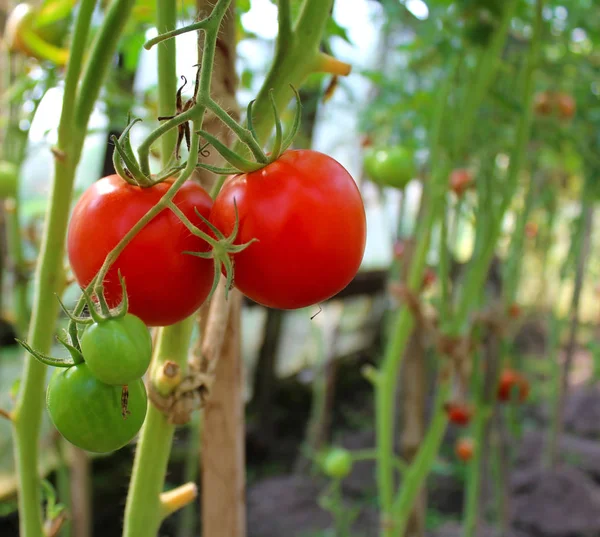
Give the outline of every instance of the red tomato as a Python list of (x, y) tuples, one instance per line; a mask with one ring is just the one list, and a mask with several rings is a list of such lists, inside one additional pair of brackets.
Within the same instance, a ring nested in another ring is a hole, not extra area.
[(403, 258), (405, 254), (407, 248), (406, 241), (399, 239), (394, 242), (393, 249), (393, 254), (395, 259), (399, 260)]
[(511, 400), (513, 392), (516, 388), (518, 395), (518, 400), (523, 403), (528, 397), (530, 389), (529, 383), (523, 375), (517, 371), (510, 369), (504, 369), (501, 373), (499, 381), (497, 396), (499, 401), (503, 402), (507, 402)]
[(468, 462), (472, 458), (474, 451), (474, 441), (470, 438), (460, 438), (457, 442), (455, 446), (455, 452), (458, 458), (464, 462)]
[(426, 290), (427, 289), (432, 285), (434, 284), (437, 279), (437, 276), (434, 270), (430, 267), (426, 267), (423, 275), (422, 286), (422, 290)]
[[(212, 261), (182, 253), (186, 251), (207, 251), (208, 247), (205, 241), (191, 234), (181, 221), (169, 210), (164, 210), (145, 226), (129, 243), (108, 272), (104, 282), (104, 292), (110, 306), (116, 306), (121, 300), (121, 290), (118, 275), (119, 268), (125, 280), (129, 301), (129, 312), (139, 317), (149, 326), (166, 326), (184, 319), (196, 311), (207, 297), (212, 285), (214, 270)], [(68, 231), (68, 255), (73, 272), (80, 286), (86, 286), (98, 272), (107, 255), (123, 237), (160, 199), (169, 188), (170, 183), (162, 183), (146, 189), (130, 185), (116, 174), (97, 181), (81, 197), (74, 208)], [(193, 224), (207, 231), (207, 227), (195, 213), (194, 208), (208, 219), (212, 203), (209, 195), (197, 183), (187, 182), (177, 193), (173, 200)]]
[(564, 93), (559, 93), (556, 97), (556, 102), (558, 110), (558, 114), (561, 119), (571, 119), (575, 114), (576, 104), (574, 98), (570, 94)]
[(539, 116), (547, 116), (551, 114), (553, 110), (554, 104), (554, 99), (552, 95), (548, 92), (540, 92), (535, 95), (534, 100), (534, 107), (535, 113)]
[(459, 198), (463, 195), (467, 189), (471, 187), (473, 180), (472, 176), (470, 171), (466, 169), (456, 169), (452, 171), (450, 176), (449, 183), (450, 188)]
[(254, 238), (258, 240), (234, 256), (235, 266), (235, 286), (244, 294), (255, 301), (269, 307), (283, 309), (294, 309), (312, 305), (331, 297), (346, 287), (358, 271), (364, 252), (366, 236), (366, 222), (364, 206), (356, 184), (348, 172), (336, 161), (327, 155), (309, 150), (291, 150), (283, 153), (279, 159), (258, 171), (229, 177), (215, 200), (210, 219), (215, 226), (227, 236), (233, 231), (235, 220), (234, 199), (239, 213), (239, 231), (235, 243), (242, 244)]
[(517, 303), (513, 303), (509, 306), (508, 310), (508, 314), (510, 318), (516, 319), (520, 317), (522, 312), (521, 313), (521, 308)]
[(444, 408), (448, 417), (449, 421), (454, 424), (460, 426), (464, 426), (468, 425), (470, 421), (472, 416), (472, 412), (471, 408), (467, 405), (463, 403), (451, 402), (446, 403)]
[(527, 238), (532, 239), (536, 237), (538, 232), (538, 227), (536, 223), (534, 222), (527, 222), (525, 226), (525, 234)]

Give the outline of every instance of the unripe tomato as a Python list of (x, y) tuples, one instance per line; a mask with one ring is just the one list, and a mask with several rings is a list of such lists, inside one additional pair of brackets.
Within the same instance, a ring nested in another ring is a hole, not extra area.
[(445, 404), (444, 409), (447, 415), (450, 422), (456, 425), (460, 426), (464, 426), (468, 425), (471, 419), (472, 415), (472, 409), (467, 405), (463, 403), (449, 402)]
[[(129, 312), (137, 316), (148, 326), (166, 326), (181, 321), (195, 312), (206, 299), (212, 286), (214, 271), (213, 261), (184, 253), (208, 251), (208, 243), (191, 233), (172, 211), (165, 209), (153, 219), (133, 238), (110, 268), (103, 283), (106, 300), (112, 308), (121, 302), (122, 291), (118, 276), (119, 269), (125, 280), (129, 301)], [(149, 188), (142, 188), (130, 185), (116, 174), (99, 180), (86, 190), (75, 206), (69, 223), (67, 247), (70, 264), (79, 285), (85, 288), (96, 275), (106, 257), (127, 233), (160, 199), (170, 187), (171, 182), (163, 182)], [(208, 218), (213, 200), (198, 183), (187, 181), (172, 200), (194, 225), (206, 232), (208, 228), (195, 211)]]
[(514, 390), (517, 390), (518, 401), (523, 402), (527, 399), (530, 389), (529, 383), (525, 377), (520, 373), (512, 369), (504, 369), (501, 373), (498, 386), (497, 396), (499, 401), (504, 402), (510, 401)]
[(326, 475), (329, 477), (337, 479), (341, 479), (349, 475), (352, 470), (353, 464), (352, 456), (350, 452), (342, 448), (334, 448), (327, 454), (323, 463), (323, 469)]
[(141, 428), (146, 415), (147, 401), (145, 386), (141, 380), (137, 380), (128, 385), (128, 394), (126, 402), (126, 412), (124, 406), (124, 396), (122, 387), (105, 384), (96, 378), (84, 362), (67, 369), (59, 369), (52, 377), (47, 390), (47, 405), (50, 416), (56, 428), (64, 438), (79, 448), (96, 453), (107, 453), (121, 448), (131, 441)]
[(116, 318), (93, 324), (86, 328), (80, 339), (82, 353), (86, 364), (94, 376), (99, 380), (107, 384), (122, 386), (142, 377), (146, 371), (150, 363), (152, 352), (152, 341), (148, 328), (139, 318), (131, 314), (127, 314), (121, 318)]
[(473, 456), (475, 447), (473, 439), (469, 438), (460, 438), (457, 442), (455, 446), (455, 453), (458, 458), (464, 462), (468, 462)]
[(575, 114), (576, 107), (576, 103), (574, 99), (570, 94), (564, 93), (559, 93), (556, 97), (556, 103), (558, 110), (558, 114), (560, 118), (565, 120), (573, 118)]
[(449, 184), (450, 190), (456, 194), (456, 196), (460, 197), (471, 187), (473, 183), (473, 179), (471, 173), (468, 169), (456, 169), (451, 172), (449, 180)]
[(366, 220), (364, 207), (358, 187), (350, 175), (337, 161), (319, 152), (307, 150), (291, 150), (283, 153), (276, 161), (257, 171), (228, 177), (215, 201), (210, 217), (211, 223), (228, 237), (235, 227), (236, 209), (239, 216), (239, 230), (235, 243), (242, 244), (258, 239), (233, 257), (235, 264), (235, 285), (244, 295), (265, 306), (281, 309), (295, 309), (312, 305), (332, 297), (349, 284), (359, 269), (364, 252), (366, 237)]
[(553, 113), (554, 103), (554, 99), (552, 95), (548, 92), (538, 92), (534, 97), (534, 109), (535, 113), (539, 116), (548, 116)]
[(415, 166), (413, 153), (404, 147), (398, 146), (382, 149), (370, 149), (366, 152), (364, 164), (367, 176), (374, 182), (383, 186), (388, 186), (402, 189), (408, 184), (413, 177), (415, 172)]

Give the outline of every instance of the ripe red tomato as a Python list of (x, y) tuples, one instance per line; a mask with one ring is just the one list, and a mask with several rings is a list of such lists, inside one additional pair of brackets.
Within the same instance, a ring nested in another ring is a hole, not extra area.
[(235, 222), (235, 200), (239, 216), (239, 231), (235, 243), (242, 244), (254, 239), (258, 240), (234, 256), (235, 266), (235, 286), (250, 299), (269, 307), (283, 309), (295, 309), (315, 304), (337, 294), (353, 279), (362, 261), (366, 238), (366, 222), (364, 206), (356, 184), (348, 172), (336, 161), (327, 155), (312, 150), (291, 150), (283, 153), (279, 159), (258, 171), (229, 177), (215, 200), (209, 220), (225, 235), (232, 234)]
[(559, 93), (556, 97), (556, 103), (558, 110), (558, 114), (561, 119), (571, 119), (575, 114), (576, 107), (576, 103), (574, 99), (570, 94), (564, 93)]
[(463, 403), (453, 402), (449, 402), (445, 404), (444, 409), (447, 415), (450, 422), (456, 425), (460, 426), (464, 426), (468, 425), (471, 419), (472, 415), (472, 409), (467, 405)]
[(523, 403), (528, 397), (530, 389), (529, 383), (525, 377), (520, 373), (512, 369), (504, 369), (501, 373), (498, 386), (497, 396), (499, 401), (503, 402), (507, 402), (511, 400), (513, 392), (517, 389), (518, 401)]
[(473, 456), (474, 450), (474, 443), (473, 439), (469, 438), (460, 438), (457, 442), (455, 446), (455, 451), (456, 455), (460, 460), (464, 462), (468, 462)]
[(56, 428), (68, 441), (84, 450), (99, 453), (107, 453), (119, 449), (131, 441), (140, 429), (144, 421), (147, 408), (147, 398), (145, 386), (141, 378), (129, 384), (125, 400), (122, 387), (105, 384), (97, 380), (84, 362), (67, 369), (58, 369), (52, 377), (47, 390), (47, 405), (50, 416)]
[(473, 182), (473, 179), (470, 171), (466, 169), (454, 169), (450, 175), (449, 182), (450, 189), (457, 195), (455, 196), (461, 197), (471, 186)]
[[(110, 306), (116, 306), (121, 300), (121, 289), (117, 270), (125, 279), (129, 302), (129, 312), (140, 318), (149, 326), (167, 326), (182, 320), (196, 311), (207, 297), (212, 285), (214, 270), (212, 261), (182, 253), (186, 251), (207, 251), (208, 247), (205, 241), (191, 234), (181, 221), (169, 210), (164, 210), (142, 229), (126, 247), (109, 271), (104, 281), (104, 292)], [(144, 189), (128, 184), (116, 174), (97, 181), (81, 197), (73, 210), (68, 231), (68, 256), (74, 274), (80, 286), (85, 286), (94, 278), (108, 254), (131, 228), (154, 206), (169, 188), (170, 183), (163, 183)], [(177, 192), (173, 200), (193, 224), (207, 231), (207, 227), (195, 213), (195, 207), (205, 218), (209, 216), (212, 201), (206, 191), (196, 183), (188, 182)]]
[(538, 92), (534, 97), (534, 109), (535, 113), (539, 116), (548, 116), (553, 113), (554, 103), (554, 99), (552, 95), (548, 92)]

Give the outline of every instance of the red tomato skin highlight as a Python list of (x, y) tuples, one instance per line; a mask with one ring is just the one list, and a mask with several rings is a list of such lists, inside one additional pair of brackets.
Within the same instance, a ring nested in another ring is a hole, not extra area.
[[(119, 268), (125, 280), (129, 301), (129, 312), (139, 317), (149, 326), (168, 326), (184, 319), (196, 311), (206, 299), (211, 288), (214, 272), (213, 261), (182, 253), (186, 251), (208, 251), (207, 243), (192, 234), (170, 210), (166, 209), (149, 222), (129, 243), (108, 272), (104, 282), (104, 293), (110, 306), (114, 307), (121, 301), (122, 295), (118, 275)], [(79, 286), (86, 286), (98, 272), (106, 256), (132, 227), (155, 205), (169, 188), (171, 182), (165, 182), (146, 189), (130, 185), (116, 174), (97, 181), (81, 197), (74, 208), (69, 225), (67, 247), (70, 264)], [(207, 232), (207, 227), (194, 212), (194, 207), (207, 219), (213, 202), (210, 197), (198, 184), (186, 182), (174, 197), (173, 201), (194, 225)]]
[(364, 207), (358, 187), (348, 172), (337, 161), (326, 155), (312, 150), (291, 150), (283, 153), (279, 159), (258, 171), (229, 177), (215, 200), (210, 219), (213, 224), (227, 236), (232, 233), (235, 221), (235, 201), (239, 217), (239, 230), (235, 243), (241, 244), (258, 239), (243, 251), (234, 255), (235, 269), (235, 286), (244, 294), (260, 304), (277, 309), (295, 309), (316, 304), (333, 296), (346, 287), (357, 273), (363, 257), (366, 239), (366, 220)]

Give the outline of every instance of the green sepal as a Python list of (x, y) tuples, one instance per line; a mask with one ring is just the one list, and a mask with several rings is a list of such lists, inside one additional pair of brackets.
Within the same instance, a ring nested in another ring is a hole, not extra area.
[(273, 145), (271, 152), (271, 158), (273, 161), (279, 158), (281, 154), (282, 150), (282, 145), (283, 133), (281, 121), (277, 108), (276, 102), (275, 101), (273, 89), (269, 90), (269, 97), (271, 104), (274, 118), (275, 132), (275, 137)]
[(302, 105), (300, 95), (296, 88), (292, 85), (290, 85), (295, 95), (296, 101), (296, 109), (293, 122), (289, 132), (283, 142), (282, 152), (286, 151), (292, 144), (300, 128), (301, 122), (301, 113)]
[(254, 162), (252, 162), (240, 156), (230, 149), (214, 136), (205, 131), (201, 130), (197, 134), (201, 136), (212, 145), (223, 158), (238, 170), (248, 173), (263, 168), (265, 164), (261, 164)]
[(56, 358), (40, 352), (36, 351), (23, 341), (18, 339), (14, 339), (36, 359), (40, 362), (44, 364), (49, 366), (67, 368), (76, 365), (76, 363), (72, 357), (68, 358)]

